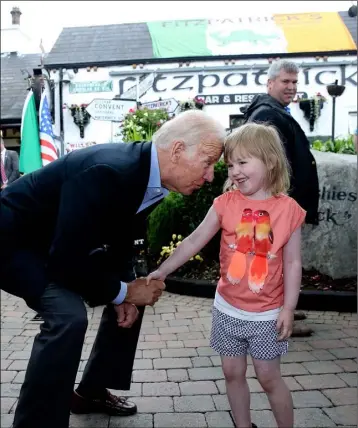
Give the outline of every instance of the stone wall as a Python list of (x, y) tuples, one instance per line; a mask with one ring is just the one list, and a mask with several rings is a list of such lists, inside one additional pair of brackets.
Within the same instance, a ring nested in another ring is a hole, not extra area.
[(317, 163), (320, 191), (319, 226), (305, 225), (303, 229), (303, 244), (302, 249), (303, 265), (304, 269), (314, 269), (335, 279), (349, 277), (356, 277), (357, 271), (357, 157), (353, 155), (345, 155), (312, 151)]

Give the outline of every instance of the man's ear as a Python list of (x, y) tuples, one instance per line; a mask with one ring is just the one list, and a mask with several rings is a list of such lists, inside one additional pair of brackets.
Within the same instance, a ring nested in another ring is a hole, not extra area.
[(183, 141), (179, 140), (175, 140), (172, 146), (171, 151), (171, 159), (173, 163), (178, 163), (179, 160), (185, 150), (185, 145)]

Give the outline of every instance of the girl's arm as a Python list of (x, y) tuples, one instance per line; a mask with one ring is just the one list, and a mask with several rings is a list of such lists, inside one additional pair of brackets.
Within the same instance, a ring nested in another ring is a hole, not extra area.
[(301, 226), (291, 236), (283, 251), (283, 269), (284, 291), (284, 305), (277, 321), (277, 329), (279, 333), (278, 340), (286, 340), (292, 334), (294, 315), (294, 311), (297, 305), (300, 290), (302, 274), (301, 251)]
[(212, 206), (204, 219), (194, 232), (185, 239), (182, 242), (168, 259), (163, 262), (157, 270), (148, 275), (147, 280), (147, 284), (152, 279), (159, 279), (164, 280), (166, 276), (173, 272), (181, 266), (200, 251), (212, 238), (220, 229), (220, 222), (215, 210)]
[(294, 311), (297, 305), (301, 285), (302, 273), (301, 248), (301, 227), (299, 227), (291, 236), (283, 251), (283, 270), (284, 292), (284, 309)]

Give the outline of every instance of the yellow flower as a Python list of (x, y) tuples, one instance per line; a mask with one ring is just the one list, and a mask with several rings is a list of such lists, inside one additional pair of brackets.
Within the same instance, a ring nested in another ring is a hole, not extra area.
[(181, 235), (177, 235), (179, 236), (177, 237), (180, 242), (182, 239), (183, 239)]
[(172, 238), (174, 241), (177, 237), (177, 235), (175, 234), (174, 235), (173, 233)]
[(201, 262), (203, 261), (203, 259), (200, 255), (196, 255), (195, 258), (197, 260)]
[(176, 246), (178, 246), (183, 242), (180, 241), (179, 240), (176, 244)]

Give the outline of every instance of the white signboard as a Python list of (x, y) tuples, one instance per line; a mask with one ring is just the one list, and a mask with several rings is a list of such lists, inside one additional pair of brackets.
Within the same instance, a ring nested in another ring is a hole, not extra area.
[[(143, 77), (139, 78), (139, 83), (137, 83), (122, 94), (120, 96), (121, 99), (135, 99), (140, 98), (152, 87), (155, 77), (154, 73), (149, 73), (151, 74), (143, 75)], [(138, 89), (137, 87), (138, 84)]]
[(118, 122), (123, 120), (125, 115), (132, 109), (136, 108), (136, 100), (127, 100), (121, 99), (117, 100), (111, 99), (94, 99), (86, 108), (87, 112), (90, 114), (93, 119), (97, 120)]
[(165, 110), (169, 113), (174, 113), (174, 112), (177, 108), (179, 104), (178, 103), (174, 98), (170, 98), (170, 99), (161, 100), (152, 102), (148, 102), (142, 103), (142, 106), (147, 108), (150, 109), (161, 109)]

